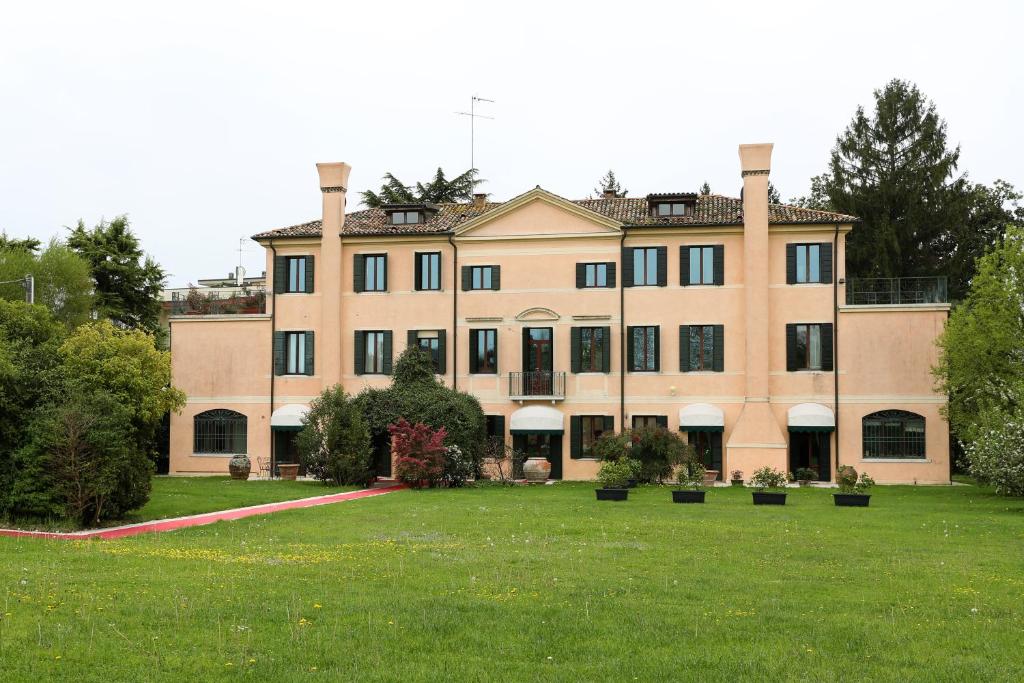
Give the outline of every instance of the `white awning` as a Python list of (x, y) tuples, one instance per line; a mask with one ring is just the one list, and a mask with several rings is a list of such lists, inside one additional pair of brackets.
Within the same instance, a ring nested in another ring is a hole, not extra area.
[(788, 411), (788, 426), (790, 431), (801, 432), (824, 432), (835, 431), (835, 419), (833, 411), (829, 407), (816, 403), (803, 403), (791, 407)]
[(273, 412), (270, 423), (272, 430), (287, 431), (296, 431), (301, 430), (304, 426), (304, 419), (309, 410), (308, 406), (297, 404), (288, 404), (279, 408)]
[(709, 432), (719, 432), (724, 431), (724, 414), (721, 409), (713, 405), (705, 403), (689, 404), (679, 410), (679, 431), (694, 432), (700, 431)]
[(510, 419), (510, 432), (514, 434), (562, 434), (564, 430), (564, 418), (561, 412), (553, 408), (541, 406), (527, 406), (513, 412)]

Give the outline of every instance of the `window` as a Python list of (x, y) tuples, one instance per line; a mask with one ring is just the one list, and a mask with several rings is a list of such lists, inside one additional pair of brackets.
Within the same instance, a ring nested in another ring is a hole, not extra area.
[(570, 416), (570, 440), (571, 450), (570, 457), (575, 458), (592, 458), (594, 445), (604, 432), (614, 432), (614, 418), (610, 416), (583, 415), (583, 416)]
[(301, 293), (307, 291), (306, 286), (307, 285), (306, 276), (307, 257), (303, 256), (297, 257), (286, 257), (288, 278), (286, 291), (290, 293)]
[(313, 265), (314, 259), (313, 255), (295, 256), (282, 256), (274, 256), (273, 270), (274, 268), (273, 287), (274, 293), (311, 293), (313, 289)]
[(384, 332), (366, 332), (364, 336), (365, 359), (364, 372), (368, 374), (384, 374)]
[(657, 217), (683, 216), (687, 214), (687, 207), (686, 203), (678, 202), (664, 203), (655, 204)]
[(486, 432), (488, 439), (498, 439), (504, 442), (505, 438), (505, 415), (485, 415)]
[(475, 266), (471, 268), (471, 289), (475, 290), (488, 289), (492, 289), (492, 267), (488, 266)]
[(286, 348), (286, 361), (285, 374), (306, 374), (306, 332), (285, 332)]
[(629, 363), (629, 370), (635, 372), (659, 371), (659, 341), (658, 334), (659, 328), (655, 326), (644, 326), (642, 327), (628, 327), (628, 340), (630, 347), (628, 351)]
[(392, 354), (393, 344), (392, 331), (386, 330), (377, 330), (373, 331), (355, 331), (354, 362), (355, 374), (379, 374), (390, 375), (392, 371)]
[(833, 370), (832, 339), (832, 324), (787, 324), (787, 370), (791, 371), (806, 370), (820, 370), (829, 371)]
[(197, 414), (194, 418), (194, 454), (234, 455), (247, 453), (247, 417), (234, 411), (223, 409), (214, 409)]
[(724, 245), (714, 245), (712, 246), (682, 246), (680, 254), (680, 266), (681, 282), (682, 286), (705, 285), (724, 285)]
[(832, 245), (828, 243), (813, 243), (809, 244), (787, 244), (787, 284), (824, 283), (831, 283), (833, 278), (832, 269)]
[(432, 331), (419, 330), (421, 331), (411, 331), (410, 336), (415, 336), (410, 340), (410, 344), (416, 346), (430, 356), (433, 362), (435, 373), (444, 373), (444, 354), (445, 352), (443, 338), (445, 332), (436, 330)]
[(355, 278), (354, 289), (358, 292), (382, 292), (387, 290), (387, 256), (383, 254), (356, 254), (354, 272)]
[(394, 225), (417, 224), (422, 223), (422, 213), (418, 211), (395, 211), (390, 213), (390, 222)]
[(577, 373), (584, 372), (610, 372), (610, 327), (582, 327), (580, 328), (572, 328), (572, 371)]
[(863, 445), (863, 458), (867, 459), (878, 458), (925, 459), (925, 419), (921, 415), (901, 410), (886, 410), (867, 415), (862, 419)]
[(415, 276), (416, 282), (415, 289), (421, 291), (440, 290), (441, 272), (441, 255), (438, 251), (429, 253), (416, 253), (416, 269)]
[(639, 429), (651, 427), (658, 427), (667, 428), (667, 416), (643, 415), (634, 415), (632, 418), (632, 429)]
[(703, 371), (723, 371), (723, 358), (724, 326), (718, 325), (686, 325), (680, 327), (680, 372)]
[(497, 347), (496, 336), (497, 330), (491, 329), (470, 330), (470, 372), (480, 374), (495, 374), (497, 370)]
[(658, 285), (658, 248), (632, 248), (633, 270), (633, 285), (637, 286)]
[(615, 262), (604, 262), (600, 263), (576, 263), (576, 288), (614, 288), (616, 285), (616, 266)]

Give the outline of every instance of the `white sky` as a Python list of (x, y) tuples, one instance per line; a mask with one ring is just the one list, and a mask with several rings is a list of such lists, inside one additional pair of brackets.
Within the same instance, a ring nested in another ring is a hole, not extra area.
[[(538, 184), (568, 198), (586, 197), (604, 172), (612, 167), (633, 196), (669, 191), (694, 191), (705, 178), (716, 192), (736, 196), (740, 183), (736, 148), (739, 143), (774, 141), (773, 180), (785, 199), (807, 192), (809, 177), (824, 170), (835, 137), (876, 88), (895, 76), (914, 80), (933, 101), (949, 125), (950, 142), (962, 144), (961, 169), (980, 183), (1002, 178), (1024, 187), (1022, 117), (1024, 97), (1019, 31), (1024, 10), (1015, 2), (696, 2), (378, 2), (21, 2), (0, 2), (0, 230), (47, 239), (82, 218), (89, 224), (127, 212), (146, 250), (166, 267), (170, 286), (227, 273), (238, 261), (238, 237), (320, 217), (317, 161), (346, 161), (353, 166), (350, 191), (376, 188), (389, 170), (408, 183), (427, 178), (439, 164), (453, 175), (469, 167), (469, 120), (453, 113), (467, 108), (473, 92), (497, 101), (479, 110), (497, 118), (477, 124), (477, 164), (493, 199), (507, 199)], [(263, 269), (262, 249), (248, 241), (244, 261), (251, 274)]]

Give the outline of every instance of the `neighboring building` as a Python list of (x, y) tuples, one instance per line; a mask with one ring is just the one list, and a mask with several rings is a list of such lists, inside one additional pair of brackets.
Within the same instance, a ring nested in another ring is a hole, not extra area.
[[(491, 432), (552, 460), (552, 477), (589, 480), (598, 472), (589, 447), (602, 431), (655, 423), (683, 431), (715, 470), (752, 472), (764, 464), (787, 470), (809, 465), (829, 481), (838, 463), (852, 465), (881, 482), (949, 483), (949, 429), (940, 412), (946, 398), (934, 391), (930, 370), (948, 310), (943, 279), (844, 280), (844, 244), (856, 217), (768, 203), (771, 144), (740, 146), (742, 199), (684, 193), (569, 201), (538, 187), (504, 203), (417, 204), (344, 213), (350, 167), (344, 163), (318, 164), (323, 206), (322, 219), (253, 236), (266, 250), (272, 289), (266, 314), (172, 317), (174, 384), (188, 394), (187, 405), (171, 424), (171, 473), (223, 473), (233, 452), (281, 462), (295, 459), (294, 436), (308, 402), (324, 388), (340, 382), (350, 392), (387, 385), (395, 357), (410, 343), (431, 351), (442, 380), (480, 398)], [(381, 453), (380, 470), (390, 472), (390, 459)]]
[(226, 278), (213, 278), (199, 279), (196, 286), (191, 285), (184, 287), (163, 289), (160, 294), (161, 308), (159, 323), (166, 331), (169, 326), (169, 317), (179, 315), (200, 315), (216, 313), (256, 312), (265, 313), (265, 295), (266, 271), (257, 277), (245, 277), (245, 269), (239, 265), (233, 273), (229, 273)]

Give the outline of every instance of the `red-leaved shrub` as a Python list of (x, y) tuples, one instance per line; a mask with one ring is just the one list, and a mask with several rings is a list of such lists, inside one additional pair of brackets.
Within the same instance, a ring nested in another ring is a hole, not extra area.
[(396, 423), (389, 425), (388, 429), (392, 439), (392, 452), (395, 457), (395, 475), (401, 481), (414, 488), (433, 486), (442, 479), (444, 471), (445, 439), (447, 433), (444, 427), (435, 430), (422, 423), (411, 424), (402, 417)]

